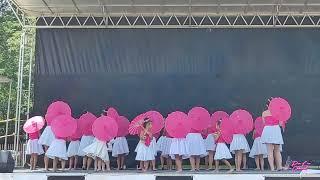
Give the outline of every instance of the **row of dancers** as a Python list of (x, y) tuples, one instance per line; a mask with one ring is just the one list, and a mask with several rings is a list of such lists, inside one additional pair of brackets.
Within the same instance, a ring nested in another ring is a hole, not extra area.
[[(139, 163), (139, 168), (144, 172), (150, 168), (156, 170), (155, 158), (160, 151), (161, 169), (164, 168), (165, 160), (167, 163), (167, 169), (171, 170), (173, 159), (175, 162), (175, 168), (177, 172), (182, 172), (182, 159), (190, 159), (191, 171), (200, 171), (200, 159), (205, 157), (208, 171), (213, 169), (213, 162), (215, 165), (215, 171), (219, 171), (219, 165), (220, 161), (229, 167), (229, 172), (235, 171), (229, 160), (233, 158), (232, 154), (234, 154), (236, 171), (241, 171), (241, 166), (246, 169), (246, 154), (249, 153), (249, 157), (254, 158), (257, 170), (264, 170), (264, 158), (268, 158), (269, 166), (272, 171), (278, 170), (282, 170), (282, 159), (281, 155), (283, 140), (280, 125), (276, 124), (266, 125), (261, 133), (253, 132), (254, 141), (251, 149), (244, 134), (234, 134), (229, 148), (221, 133), (221, 120), (217, 121), (216, 126), (216, 132), (203, 136), (204, 133), (192, 129), (185, 138), (174, 138), (169, 136), (165, 128), (157, 141), (156, 135), (152, 134), (151, 130), (152, 126), (152, 120), (145, 118), (142, 125), (143, 127), (139, 135), (140, 141), (135, 149), (136, 159)], [(91, 131), (80, 138), (66, 138), (56, 137), (53, 133), (50, 126), (47, 125), (40, 137), (40, 131), (29, 134), (26, 153), (31, 155), (30, 162), (30, 169), (34, 170), (36, 167), (38, 155), (45, 153), (44, 162), (45, 170), (49, 170), (49, 159), (53, 159), (53, 171), (57, 170), (58, 161), (61, 161), (62, 170), (65, 170), (66, 161), (69, 160), (69, 169), (76, 169), (78, 162), (78, 157), (82, 157), (82, 169), (89, 170), (94, 160), (94, 170), (99, 171), (111, 170), (109, 156), (109, 151), (117, 160), (117, 170), (126, 169), (125, 162), (125, 158), (129, 153), (129, 149), (126, 137), (116, 137), (112, 140), (108, 142), (102, 141), (94, 137)], [(262, 115), (263, 120), (267, 116), (271, 116), (271, 112), (267, 110)], [(66, 141), (70, 141), (68, 148)]]

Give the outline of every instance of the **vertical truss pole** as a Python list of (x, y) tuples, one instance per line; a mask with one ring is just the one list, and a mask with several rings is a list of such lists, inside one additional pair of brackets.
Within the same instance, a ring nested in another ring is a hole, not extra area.
[(6, 124), (5, 135), (5, 145), (4, 150), (7, 150), (7, 142), (8, 136), (7, 138), (8, 134), (8, 128), (10, 115), (11, 101), (11, 95), (12, 85), (12, 81), (10, 81), (9, 90), (9, 94), (7, 108)]
[(31, 93), (31, 89), (32, 75), (33, 59), (34, 55), (33, 53), (34, 43), (34, 39), (32, 38), (30, 39), (31, 43), (30, 43), (31, 45), (30, 49), (29, 66), (28, 84), (28, 88), (27, 105), (27, 119), (29, 119), (30, 115), (30, 107)]
[[(21, 110), (21, 105), (22, 93), (23, 77), (24, 59), (24, 51), (26, 39), (26, 30), (27, 29), (23, 28), (21, 36), (20, 49), (19, 61), (18, 74), (17, 94), (16, 112), (15, 131), (15, 136), (14, 149), (16, 157), (17, 157), (18, 153), (19, 149), (20, 132), (20, 128)], [(17, 158), (15, 160), (17, 166)]]

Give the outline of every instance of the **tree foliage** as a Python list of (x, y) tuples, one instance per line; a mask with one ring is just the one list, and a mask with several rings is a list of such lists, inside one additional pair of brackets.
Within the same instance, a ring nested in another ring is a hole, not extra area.
[[(10, 118), (13, 118), (15, 113), (17, 79), (17, 75), (19, 59), (20, 39), (22, 31), (22, 28), (6, 2), (6, 0), (0, 0), (0, 75), (10, 78), (14, 82), (12, 83), (11, 104), (11, 111)], [(7, 108), (7, 104), (9, 93), (9, 84), (0, 84), (0, 121), (6, 118)], [(26, 78), (23, 82), (23, 89), (27, 89), (28, 85), (28, 81)], [(24, 68), (25, 72), (28, 72), (28, 60), (24, 64)], [(0, 122), (0, 135), (3, 135), (3, 123)], [(25, 58), (28, 58), (29, 61), (28, 48), (25, 51)], [(28, 92), (24, 92), (22, 96), (24, 98), (26, 98)], [(22, 108), (22, 114), (26, 114), (26, 108)], [(34, 34), (30, 36), (34, 39)]]

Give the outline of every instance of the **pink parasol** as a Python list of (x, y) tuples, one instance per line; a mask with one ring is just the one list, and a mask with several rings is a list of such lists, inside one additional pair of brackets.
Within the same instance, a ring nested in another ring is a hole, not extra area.
[(29, 133), (34, 133), (41, 130), (43, 127), (45, 123), (44, 119), (42, 118), (44, 117), (39, 116), (35, 116), (31, 118), (26, 121), (23, 127), (23, 129), (25, 132), (31, 134)]
[(224, 118), (223, 120), (222, 118), (221, 125), (221, 135), (225, 142), (229, 144), (232, 142), (233, 136), (233, 126), (232, 122), (228, 119)]
[(234, 129), (234, 134), (248, 134), (253, 128), (253, 120), (252, 116), (248, 111), (239, 109), (239, 110), (234, 111), (230, 116), (229, 118), (233, 125)]
[(218, 121), (218, 120), (223, 119), (221, 120), (225, 119), (227, 120), (229, 119), (229, 115), (226, 112), (222, 111), (217, 111), (213, 113), (211, 117), (211, 122), (209, 126), (209, 133), (212, 133), (217, 131), (216, 126), (216, 125)]
[(279, 97), (277, 98), (273, 98), (270, 102), (269, 106), (268, 106), (270, 111), (272, 115), (273, 116), (278, 120), (282, 122), (287, 122), (291, 116), (291, 108), (289, 104), (285, 99)]
[(185, 138), (188, 133), (190, 132), (191, 128), (191, 123), (188, 119), (188, 118), (187, 114), (184, 113), (179, 111), (175, 111), (175, 112), (170, 113), (166, 119), (165, 124), (165, 128), (168, 133), (171, 137), (178, 138)]
[(198, 131), (203, 131), (201, 130), (207, 129), (210, 123), (210, 115), (208, 111), (205, 108), (201, 107), (193, 107), (188, 113), (188, 117), (191, 122), (191, 128)]
[(56, 137), (63, 137), (61, 138), (69, 137), (75, 133), (77, 129), (77, 121), (69, 115), (61, 115), (59, 116), (58, 116), (53, 120), (51, 124), (52, 130)]
[(56, 114), (61, 115), (63, 114), (72, 116), (71, 115), (71, 110), (70, 106), (66, 103), (62, 101), (56, 101), (49, 105), (49, 106), (47, 110), (47, 114)]
[(71, 141), (73, 139), (80, 139), (82, 136), (82, 132), (80, 128), (79, 121), (80, 120), (76, 120), (77, 124), (77, 129), (76, 130), (70, 137)]
[(255, 131), (255, 135), (256, 137), (260, 137), (262, 133), (264, 126), (265, 126), (263, 121), (262, 117), (257, 117), (254, 123)]
[(87, 135), (88, 136), (93, 135), (92, 130), (92, 125), (97, 118), (96, 116), (89, 112), (84, 113), (86, 114), (81, 115), (78, 121), (79, 127), (83, 135)]
[(106, 116), (101, 116), (95, 120), (92, 126), (92, 130), (95, 137), (100, 140), (103, 141), (109, 141), (115, 137), (116, 137), (118, 130), (118, 126), (116, 120), (110, 117)]
[(144, 121), (145, 118), (149, 118), (151, 120), (152, 124), (152, 133), (155, 134), (159, 132), (160, 132), (164, 125), (164, 122), (163, 117), (159, 112), (155, 111), (148, 111), (148, 112), (141, 114), (134, 118), (131, 122), (129, 126), (129, 133), (132, 135), (139, 134), (142, 129)]
[(145, 113), (145, 115), (147, 118), (151, 119), (152, 123), (152, 133), (155, 134), (160, 132), (164, 126), (164, 119), (160, 112), (154, 111), (149, 111)]
[(116, 121), (117, 122), (118, 128), (117, 137), (124, 137), (129, 134), (129, 131), (128, 130), (130, 122), (129, 121), (125, 116), (119, 116)]
[(119, 115), (116, 109), (112, 107), (108, 108), (106, 112), (107, 112), (107, 116), (111, 117), (115, 119), (116, 119), (120, 116)]

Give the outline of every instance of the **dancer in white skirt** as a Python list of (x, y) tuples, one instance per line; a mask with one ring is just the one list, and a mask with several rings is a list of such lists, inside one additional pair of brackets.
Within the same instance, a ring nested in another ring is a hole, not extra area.
[[(50, 125), (48, 121), (47, 120), (47, 125), (43, 132), (42, 133), (39, 139), (38, 143), (43, 146), (44, 146), (44, 152), (46, 152), (51, 144), (55, 138), (54, 134), (53, 133)], [(44, 160), (45, 170), (48, 171), (49, 159), (47, 156), (44, 156)]]
[(121, 170), (125, 169), (125, 156), (129, 154), (129, 149), (128, 144), (126, 138), (127, 137), (116, 137), (114, 141), (113, 142), (112, 152), (112, 156), (117, 158), (117, 170)]
[(256, 170), (264, 170), (264, 158), (268, 157), (267, 156), (267, 148), (265, 143), (264, 145), (261, 141), (261, 132), (260, 134), (256, 131), (254, 131), (253, 134), (254, 141), (249, 156), (250, 157), (255, 159), (256, 166)]
[(155, 159), (155, 154), (154, 150), (151, 145), (152, 138), (151, 127), (152, 129), (152, 124), (150, 120), (149, 119), (145, 119), (143, 125), (143, 129), (140, 133), (140, 139), (139, 144), (136, 149), (137, 154), (135, 159), (138, 161), (142, 161), (143, 163), (141, 168), (143, 172), (146, 172), (148, 169), (149, 165), (149, 161), (151, 161)]
[[(156, 139), (157, 139), (155, 136), (159, 137), (156, 135), (155, 134), (152, 138), (150, 146), (151, 146), (154, 152), (154, 154), (155, 158), (156, 158), (158, 150), (158, 147)], [(152, 170), (155, 171), (157, 170), (156, 165), (156, 161), (155, 159), (151, 161), (152, 166)]]
[[(235, 153), (235, 159), (236, 171), (241, 171), (241, 166), (243, 158), (243, 154), (250, 152), (250, 148), (248, 143), (244, 135), (245, 134), (233, 134), (233, 138), (231, 143), (230, 146), (230, 153), (231, 151), (234, 155)], [(245, 162), (244, 165), (245, 167)]]
[(175, 158), (176, 170), (177, 172), (181, 172), (182, 170), (182, 159), (185, 159), (189, 157), (188, 146), (188, 144), (186, 138), (172, 138), (172, 140), (170, 148), (170, 155), (173, 155)]
[(213, 133), (210, 133), (210, 132), (207, 128), (204, 133), (205, 134), (207, 134), (207, 136), (203, 136), (207, 153), (207, 156), (205, 158), (205, 163), (207, 170), (212, 170), (213, 168), (213, 158), (215, 153), (216, 145), (214, 138), (214, 137)]
[(97, 160), (97, 169), (96, 167), (95, 171), (105, 171), (105, 165), (107, 166), (107, 170), (110, 171), (110, 165), (109, 160), (108, 149), (106, 141), (102, 141), (98, 139), (95, 138), (95, 139), (92, 144), (83, 149), (86, 155), (87, 156)]
[(90, 130), (88, 128), (88, 132), (89, 130), (90, 132), (85, 133), (82, 137), (80, 143), (78, 151), (78, 156), (79, 156), (83, 157), (82, 169), (85, 170), (85, 169), (89, 170), (90, 167), (93, 159), (91, 157), (87, 157), (85, 152), (82, 150), (93, 143), (94, 137), (92, 134), (92, 131), (90, 126)]
[(227, 172), (231, 172), (235, 170), (233, 168), (231, 165), (228, 161), (227, 159), (231, 159), (232, 157), (230, 152), (221, 134), (221, 130), (220, 129), (222, 120), (219, 120), (217, 123), (217, 132), (215, 133), (214, 134), (215, 141), (217, 142), (216, 150), (214, 158), (215, 162), (215, 170), (216, 172), (219, 171), (219, 161), (221, 160), (228, 166), (230, 170)]
[(167, 167), (167, 170), (172, 170), (172, 160), (170, 154), (170, 149), (172, 141), (172, 138), (167, 134), (165, 130), (163, 130), (162, 136), (159, 138), (157, 142), (158, 150), (161, 153), (160, 158), (161, 166), (161, 170), (164, 170), (164, 165), (166, 160)]
[(28, 134), (29, 138), (28, 143), (27, 141), (26, 153), (27, 155), (31, 155), (30, 160), (30, 170), (35, 170), (36, 168), (38, 155), (40, 155), (44, 153), (42, 146), (39, 143), (38, 145), (39, 131), (36, 132)]
[(76, 169), (78, 161), (78, 152), (80, 144), (80, 139), (78, 138), (70, 138), (70, 141), (67, 152), (67, 155), (69, 159), (69, 170), (74, 169)]
[(56, 137), (52, 143), (51, 144), (46, 153), (46, 156), (53, 160), (53, 171), (56, 172), (57, 170), (57, 166), (58, 160), (61, 160), (61, 166), (63, 171), (65, 168), (65, 163), (67, 159), (68, 161), (67, 152), (66, 143), (66, 139), (61, 137)]
[(200, 157), (206, 155), (206, 149), (204, 141), (202, 137), (201, 132), (197, 131), (198, 130), (191, 129), (191, 131), (186, 137), (186, 138), (188, 145), (188, 153), (190, 161), (191, 167), (191, 171), (199, 171), (200, 169)]
[(281, 146), (284, 144), (283, 139), (281, 132), (279, 121), (274, 118), (269, 110), (267, 110), (262, 113), (262, 118), (265, 124), (261, 137), (261, 142), (267, 145), (268, 155), (268, 160), (270, 167), (271, 171), (275, 171), (274, 160), (276, 163), (277, 170), (281, 170), (283, 169), (282, 164), (281, 150)]

